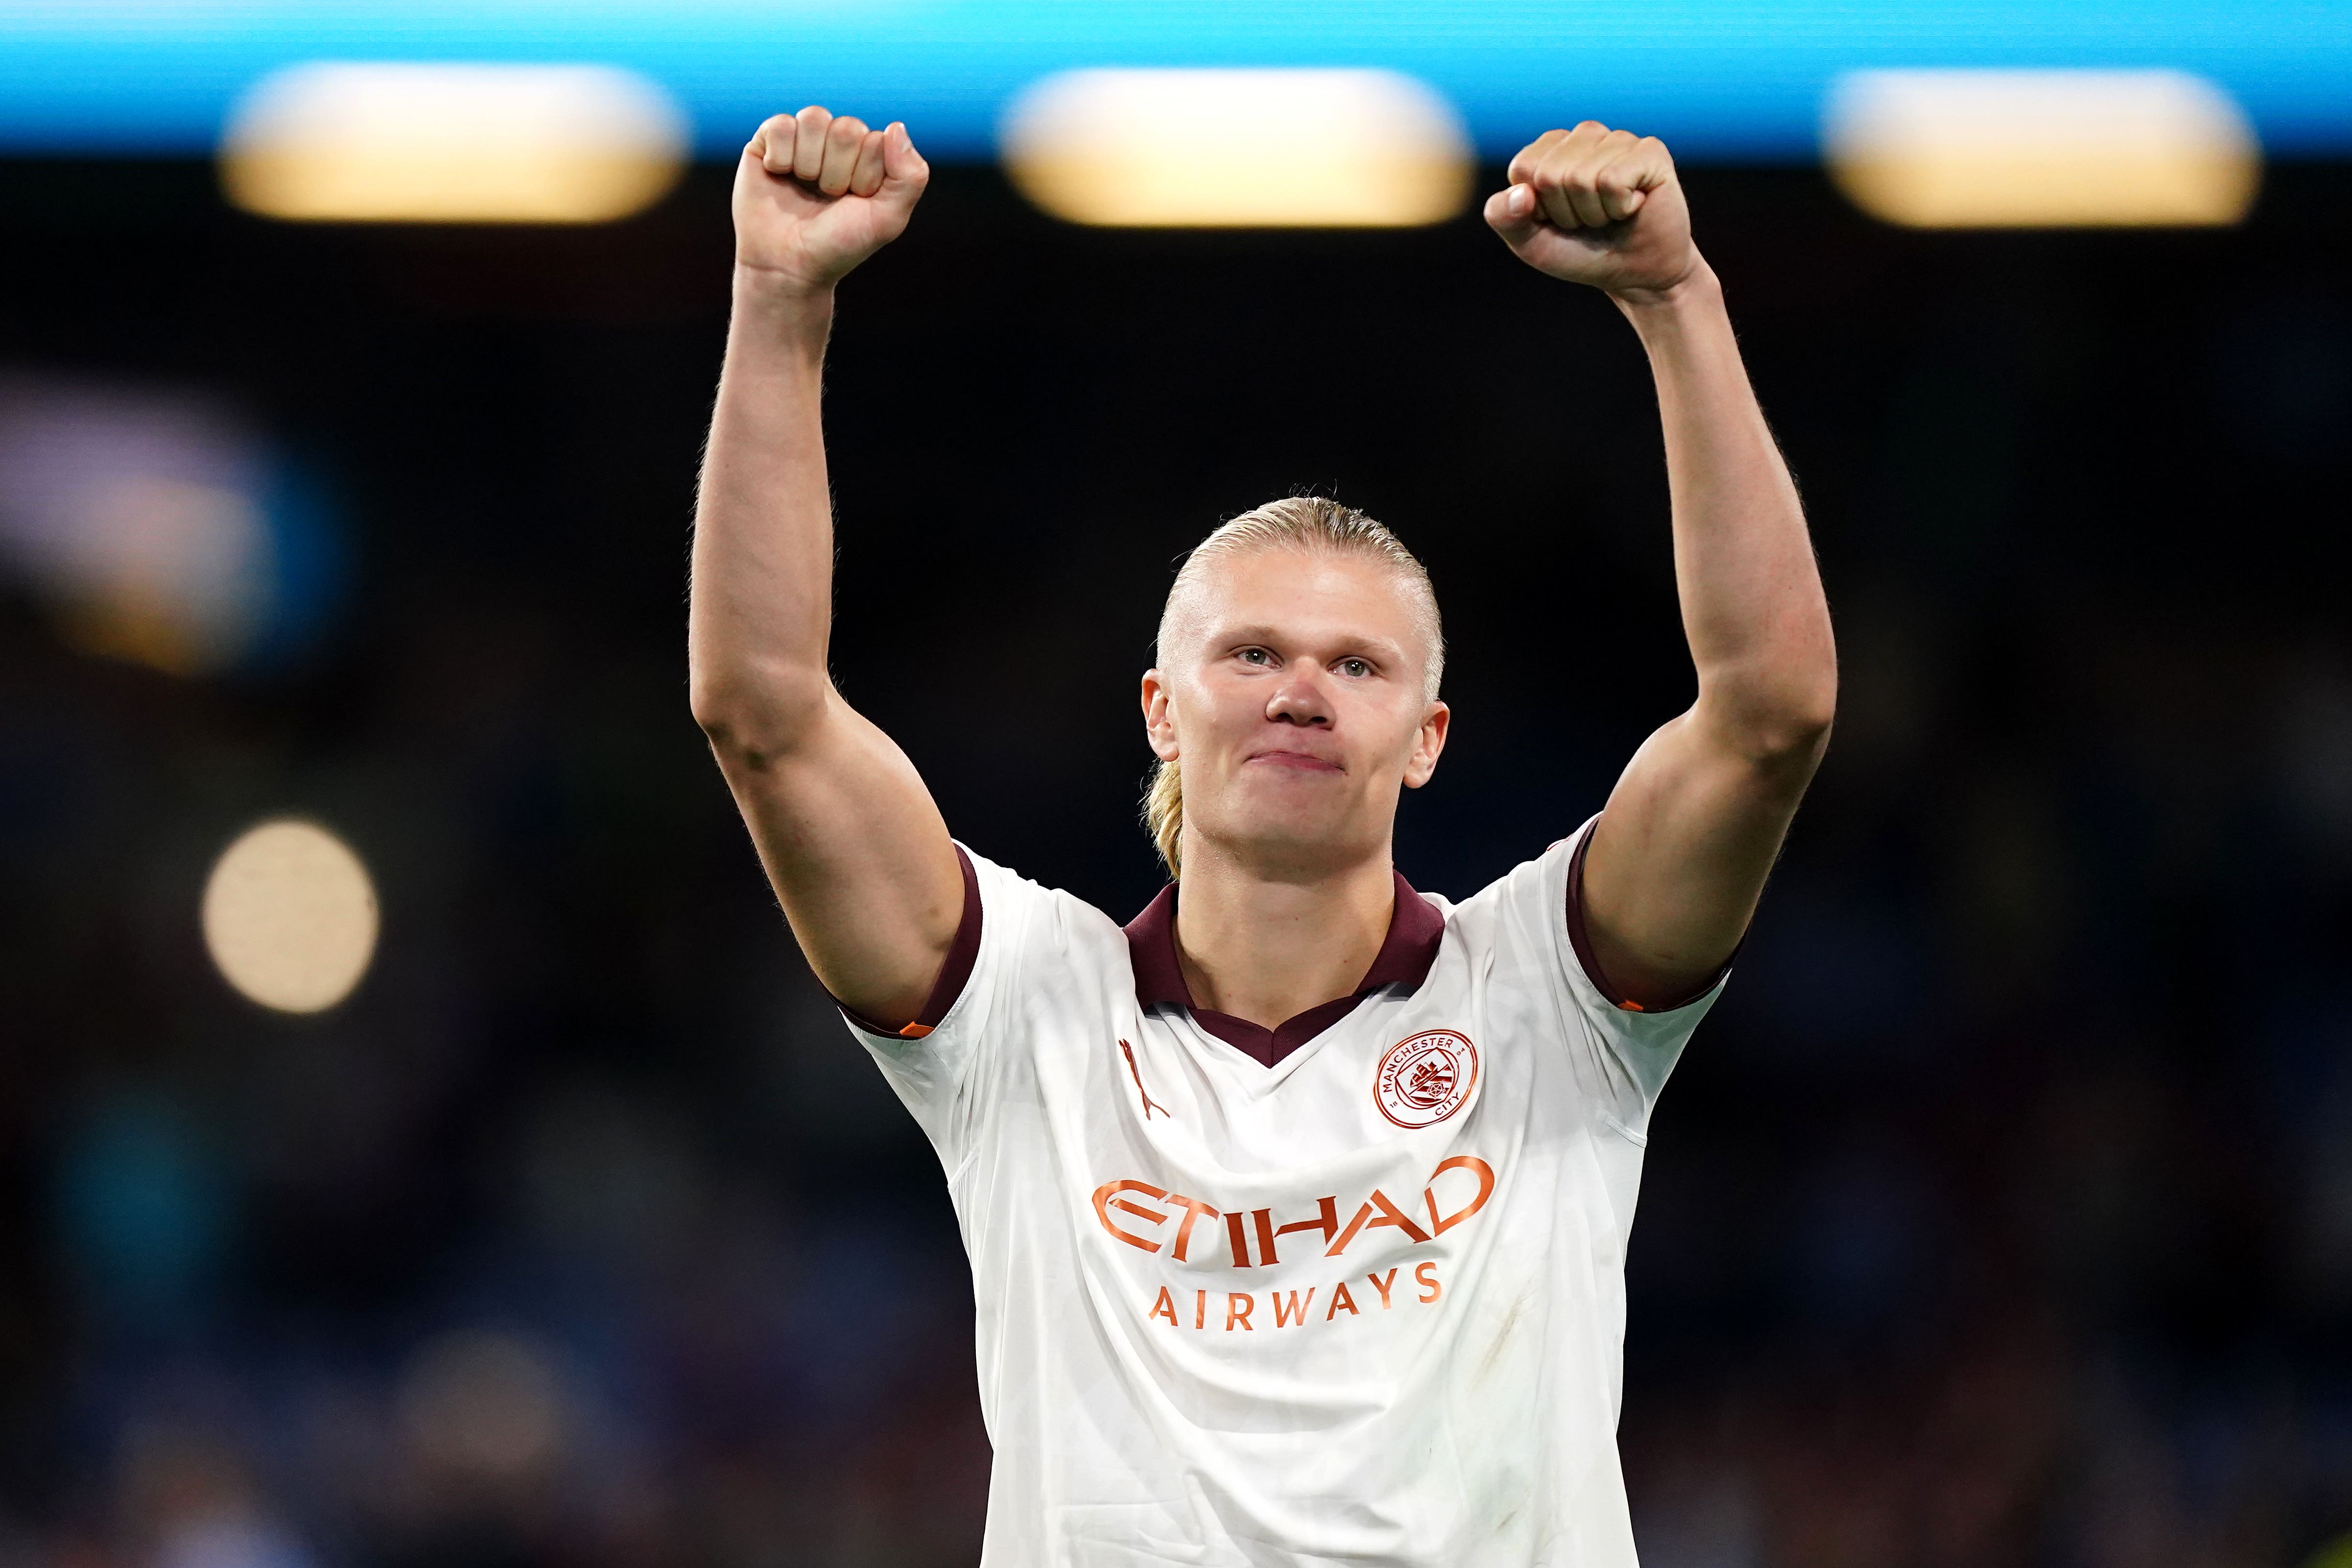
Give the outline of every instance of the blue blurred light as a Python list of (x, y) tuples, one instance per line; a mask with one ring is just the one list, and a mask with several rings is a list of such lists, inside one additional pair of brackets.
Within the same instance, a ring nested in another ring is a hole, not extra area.
[(137, 1331), (181, 1334), (200, 1328), (212, 1309), (236, 1222), (234, 1181), (208, 1140), (167, 1097), (132, 1090), (103, 1099), (72, 1126), (58, 1157), (53, 1194), (54, 1218), (63, 1247), (96, 1313), (110, 1323)]
[(1086, 66), (1382, 66), (1421, 76), (1457, 103), (1486, 157), (1507, 156), (1535, 129), (1589, 116), (1664, 134), (1686, 154), (1716, 159), (1810, 160), (1827, 85), (1845, 69), (1914, 67), (2177, 68), (2207, 76), (2238, 99), (2272, 155), (2331, 156), (2352, 153), (2352, 5), (2272, 0), (2149, 0), (2126, 7), (2086, 0), (1924, 0), (1869, 6), (1848, 0), (1666, 0), (1635, 8), (1581, 0), (1264, 0), (1247, 6), (1213, 0), (873, 0), (852, 5), (798, 0), (634, 0), (562, 7), (544, 0), (17, 0), (0, 7), (0, 148), (26, 153), (200, 155), (210, 151), (236, 97), (269, 70), (313, 58), (601, 62), (636, 69), (667, 89), (690, 115), (703, 155), (730, 157), (763, 114), (814, 100), (873, 119), (903, 118), (934, 156), (988, 158), (1002, 107), (1021, 87), (1051, 71)]
[(341, 496), (322, 468), (302, 455), (274, 449), (260, 498), (262, 515), (269, 534), (268, 612), (234, 668), (240, 673), (263, 674), (295, 665), (317, 647), (331, 627), (350, 584), (352, 563)]

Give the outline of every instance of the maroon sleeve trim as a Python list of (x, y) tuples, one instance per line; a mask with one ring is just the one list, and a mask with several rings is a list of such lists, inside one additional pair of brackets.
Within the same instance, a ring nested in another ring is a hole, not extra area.
[(982, 908), (975, 869), (961, 845), (955, 847), (964, 889), (960, 922), (931, 992), (916, 1018), (901, 1027), (889, 1027), (875, 1022), (834, 998), (836, 1006), (854, 1024), (869, 1033), (914, 1039), (931, 1034), (960, 998), (975, 966), (981, 942)]
[(1621, 1010), (1638, 1013), (1674, 1011), (1705, 996), (1720, 983), (1731, 965), (1728, 959), (1699, 989), (1664, 1007), (1648, 1007), (1633, 1001), (1607, 977), (1591, 947), (1583, 903), (1583, 878), (1585, 858), (1593, 833), (1589, 829), (1578, 842), (1568, 870), (1566, 895), (1566, 921), (1570, 942), (1579, 963), (1591, 983), (1603, 998)]

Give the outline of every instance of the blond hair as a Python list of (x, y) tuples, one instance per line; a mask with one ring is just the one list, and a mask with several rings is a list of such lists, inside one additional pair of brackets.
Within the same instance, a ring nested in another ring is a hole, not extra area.
[[(1166, 658), (1181, 602), (1198, 587), (1218, 560), (1279, 547), (1308, 553), (1353, 556), (1391, 567), (1402, 579), (1427, 649), (1425, 681), (1428, 700), (1435, 701), (1445, 661), (1443, 631), (1433, 589), (1425, 567), (1384, 525), (1361, 512), (1322, 496), (1295, 496), (1267, 503), (1223, 522), (1189, 552), (1175, 576), (1160, 620), (1157, 637), (1160, 658)], [(1144, 792), (1141, 817), (1171, 877), (1181, 877), (1182, 812), (1181, 773), (1178, 763), (1157, 761)]]

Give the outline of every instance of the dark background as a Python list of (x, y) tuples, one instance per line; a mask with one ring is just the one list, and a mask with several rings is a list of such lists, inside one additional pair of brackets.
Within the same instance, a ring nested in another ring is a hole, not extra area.
[[(723, 335), (729, 249), (724, 173), (706, 168), (647, 216), (590, 231), (307, 229), (233, 215), (201, 164), (0, 163), (0, 367), (229, 397), (331, 479), (349, 515), (352, 589), (327, 637), (294, 664), (187, 680), (73, 652), (27, 590), (0, 609), (0, 1564), (261, 1568), (541, 1564), (934, 1564), (973, 1560), (989, 1460), (972, 1393), (970, 1290), (937, 1163), (807, 977), (685, 705), (682, 589), (692, 484)], [(1811, 171), (1694, 170), (1694, 210), (1812, 515), (1846, 671), (1836, 741), (1732, 984), (1660, 1107), (1633, 1255), (1624, 1449), (1648, 1568), (2298, 1564), (2352, 1524), (2352, 169), (2285, 166), (2242, 229), (2197, 234), (1906, 235), (1857, 216)], [(1675, 613), (1655, 409), (1637, 345), (1605, 301), (1524, 269), (1470, 219), (1425, 232), (1270, 235), (1084, 232), (1031, 214), (989, 170), (943, 169), (910, 234), (844, 287), (827, 420), (841, 535), (837, 679), (918, 761), (960, 837), (1125, 920), (1159, 885), (1134, 804), (1146, 763), (1134, 692), (1175, 556), (1224, 515), (1310, 485), (1381, 516), (1430, 563), (1448, 619), (1455, 731), (1442, 773), (1402, 810), (1399, 864), (1417, 884), (1462, 898), (1596, 810), (1630, 750), (1692, 692)], [(248, 820), (313, 813), (367, 858), (386, 920), (374, 971), (339, 1011), (288, 1020), (241, 1003), (210, 970), (194, 920), (206, 864)]]

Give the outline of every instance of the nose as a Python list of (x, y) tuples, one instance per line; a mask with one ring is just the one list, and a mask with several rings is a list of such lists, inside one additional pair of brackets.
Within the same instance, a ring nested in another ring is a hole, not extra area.
[(1267, 702), (1266, 716), (1271, 721), (1309, 727), (1328, 728), (1332, 721), (1332, 713), (1318, 682), (1309, 675), (1292, 675), (1282, 680)]

